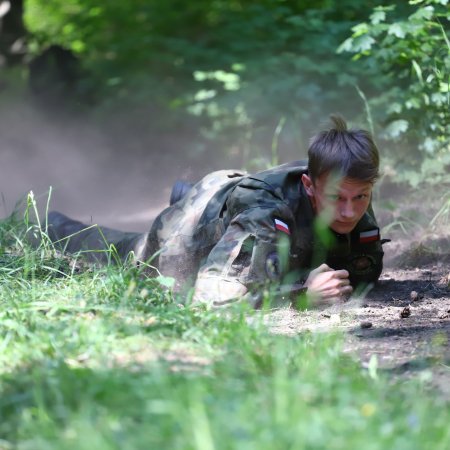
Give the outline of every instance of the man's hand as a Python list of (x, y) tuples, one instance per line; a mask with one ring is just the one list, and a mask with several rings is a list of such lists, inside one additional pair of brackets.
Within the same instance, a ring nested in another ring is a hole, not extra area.
[(325, 264), (322, 265), (311, 271), (304, 285), (304, 286), (308, 288), (308, 292), (313, 297), (318, 297), (319, 299), (324, 301), (341, 300), (351, 294), (353, 290), (350, 284), (348, 271), (344, 270), (334, 270)]

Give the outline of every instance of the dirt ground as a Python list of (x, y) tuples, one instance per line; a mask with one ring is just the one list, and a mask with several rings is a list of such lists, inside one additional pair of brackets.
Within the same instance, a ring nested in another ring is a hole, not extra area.
[(450, 397), (450, 253), (435, 255), (434, 259), (428, 254), (428, 262), (415, 267), (411, 258), (418, 249), (409, 243), (410, 251), (399, 255), (395, 247), (386, 252), (385, 269), (377, 285), (364, 296), (350, 299), (346, 302), (320, 310), (301, 312), (290, 309), (274, 311), (268, 315), (267, 320), (272, 331), (281, 334), (294, 335), (308, 330), (317, 332), (337, 329), (345, 332), (344, 350), (357, 356), (365, 368), (375, 364), (379, 371), (408, 378), (415, 374), (419, 374), (440, 390), (445, 397)]

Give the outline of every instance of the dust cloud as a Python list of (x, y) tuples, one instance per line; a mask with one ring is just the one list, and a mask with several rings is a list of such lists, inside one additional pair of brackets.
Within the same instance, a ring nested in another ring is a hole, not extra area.
[(168, 204), (171, 186), (177, 178), (197, 179), (202, 173), (189, 165), (178, 148), (170, 149), (171, 143), (167, 141), (159, 142), (147, 136), (139, 136), (118, 119), (111, 118), (108, 123), (95, 124), (93, 120), (78, 114), (62, 113), (58, 114), (45, 112), (25, 98), (23, 101), (0, 105), (0, 188), (2, 199), (0, 218), (8, 217), (15, 208), (18, 201), (25, 198), (28, 192), (32, 190), (37, 200), (40, 214), (44, 215), (50, 185), (52, 189), (49, 210), (57, 210), (69, 216), (88, 224), (95, 223), (128, 231), (147, 231), (154, 217)]

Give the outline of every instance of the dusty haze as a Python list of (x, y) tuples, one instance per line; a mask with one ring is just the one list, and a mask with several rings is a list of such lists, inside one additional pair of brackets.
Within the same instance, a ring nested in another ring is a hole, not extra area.
[(181, 149), (171, 148), (171, 143), (154, 141), (147, 136), (140, 136), (119, 132), (120, 120), (111, 120), (110, 126), (97, 126), (83, 117), (65, 113), (57, 114), (45, 113), (25, 100), (20, 103), (0, 105), (0, 174), (2, 199), (1, 218), (6, 217), (13, 211), (17, 202), (32, 189), (42, 213), (45, 209), (49, 187), (52, 186), (50, 210), (58, 210), (85, 223), (95, 223), (131, 231), (147, 231), (152, 220), (168, 203), (171, 185), (177, 178), (196, 179), (202, 175), (202, 169), (190, 166)]
[[(50, 112), (36, 106), (28, 96), (24, 95), (20, 101), (9, 104), (5, 100), (0, 106), (0, 189), (2, 196), (1, 219), (11, 214), (19, 200), (25, 198), (29, 190), (34, 192), (42, 217), (44, 213), (50, 185), (52, 190), (49, 210), (57, 210), (73, 218), (89, 224), (95, 223), (128, 231), (147, 231), (154, 217), (167, 206), (171, 188), (176, 179), (195, 181), (212, 170), (242, 168), (242, 156), (237, 156), (234, 161), (212, 145), (199, 158), (189, 154), (189, 144), (199, 139), (195, 130), (182, 133), (175, 129), (154, 137), (145, 125), (147, 118), (137, 116), (136, 112), (127, 113), (122, 111), (116, 117), (102, 118), (101, 122), (93, 116), (63, 112)], [(284, 146), (279, 163), (306, 156), (291, 142)], [(270, 141), (265, 149), (260, 150), (264, 158), (270, 157)]]

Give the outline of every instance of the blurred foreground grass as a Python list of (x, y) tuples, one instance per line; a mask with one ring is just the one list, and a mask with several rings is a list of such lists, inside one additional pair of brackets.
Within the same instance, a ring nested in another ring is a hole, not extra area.
[(341, 351), (341, 335), (303, 333), (293, 338), (270, 335), (262, 322), (263, 314), (249, 311), (242, 305), (220, 312), (180, 305), (155, 280), (145, 279), (132, 267), (110, 267), (102, 269), (79, 268), (74, 261), (56, 254), (48, 244), (32, 251), (23, 241), (24, 226), (9, 219), (0, 225), (0, 449), (227, 449), (448, 449), (450, 444), (450, 409), (447, 401), (428, 388), (424, 377), (398, 383), (377, 372), (375, 365), (366, 372), (357, 361)]

